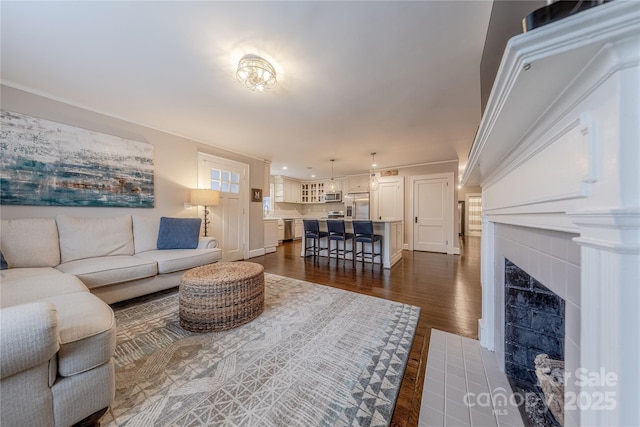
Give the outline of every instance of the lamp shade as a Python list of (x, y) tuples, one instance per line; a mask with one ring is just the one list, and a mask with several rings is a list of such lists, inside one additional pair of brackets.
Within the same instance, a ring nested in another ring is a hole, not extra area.
[(217, 190), (207, 189), (192, 189), (190, 194), (190, 198), (191, 204), (198, 205), (209, 206), (213, 206), (218, 205), (219, 201), (219, 193)]

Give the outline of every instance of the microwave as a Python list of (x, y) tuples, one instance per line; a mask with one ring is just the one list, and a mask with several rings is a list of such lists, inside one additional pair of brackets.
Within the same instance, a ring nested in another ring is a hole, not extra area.
[(336, 192), (329, 192), (324, 194), (324, 201), (327, 202), (341, 202), (342, 200), (342, 194), (341, 190)]

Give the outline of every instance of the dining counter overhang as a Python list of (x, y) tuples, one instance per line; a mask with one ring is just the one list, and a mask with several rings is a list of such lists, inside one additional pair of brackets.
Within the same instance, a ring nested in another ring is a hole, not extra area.
[[(377, 264), (381, 262), (384, 268), (389, 269), (402, 259), (403, 235), (403, 220), (372, 220), (375, 234), (383, 235), (381, 244), (382, 256), (375, 258), (373, 262)], [(328, 242), (328, 238), (322, 238), (319, 242), (319, 256), (329, 257)], [(303, 242), (301, 252), (301, 257), (312, 256), (312, 253), (306, 254), (306, 247), (311, 245), (311, 239), (308, 243), (303, 234), (302, 238)], [(352, 222), (360, 220), (344, 219), (346, 233), (353, 233), (353, 229)], [(327, 219), (319, 219), (320, 231), (327, 231)], [(347, 250), (351, 250), (353, 246), (353, 241), (349, 240), (346, 243)], [(353, 252), (344, 255), (351, 263)], [(335, 240), (332, 244), (332, 249), (336, 247)], [(371, 262), (371, 259), (365, 259), (365, 262)], [(338, 260), (342, 261), (342, 255), (340, 255)], [(336, 257), (335, 252), (331, 257)], [(342, 242), (338, 243), (342, 248)], [(367, 248), (371, 245), (367, 243)], [(378, 244), (376, 242), (376, 250)], [(359, 258), (357, 262), (361, 262)]]

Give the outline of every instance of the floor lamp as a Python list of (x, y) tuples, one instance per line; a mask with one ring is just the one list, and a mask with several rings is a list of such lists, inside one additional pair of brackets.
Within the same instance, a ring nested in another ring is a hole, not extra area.
[(219, 201), (219, 193), (217, 190), (207, 189), (192, 189), (190, 195), (191, 204), (204, 206), (204, 236), (207, 237), (208, 235), (208, 225), (210, 222), (208, 218), (209, 213), (208, 206), (213, 206), (218, 205)]

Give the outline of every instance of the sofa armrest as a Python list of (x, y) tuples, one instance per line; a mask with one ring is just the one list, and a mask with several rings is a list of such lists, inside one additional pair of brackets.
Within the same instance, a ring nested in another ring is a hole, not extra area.
[(59, 349), (58, 326), (56, 307), (52, 304), (43, 302), (34, 302), (0, 309), (0, 378), (3, 379), (41, 364), (53, 358)]
[(218, 242), (217, 238), (213, 237), (200, 237), (198, 247), (198, 249), (206, 249), (217, 248), (218, 246)]

